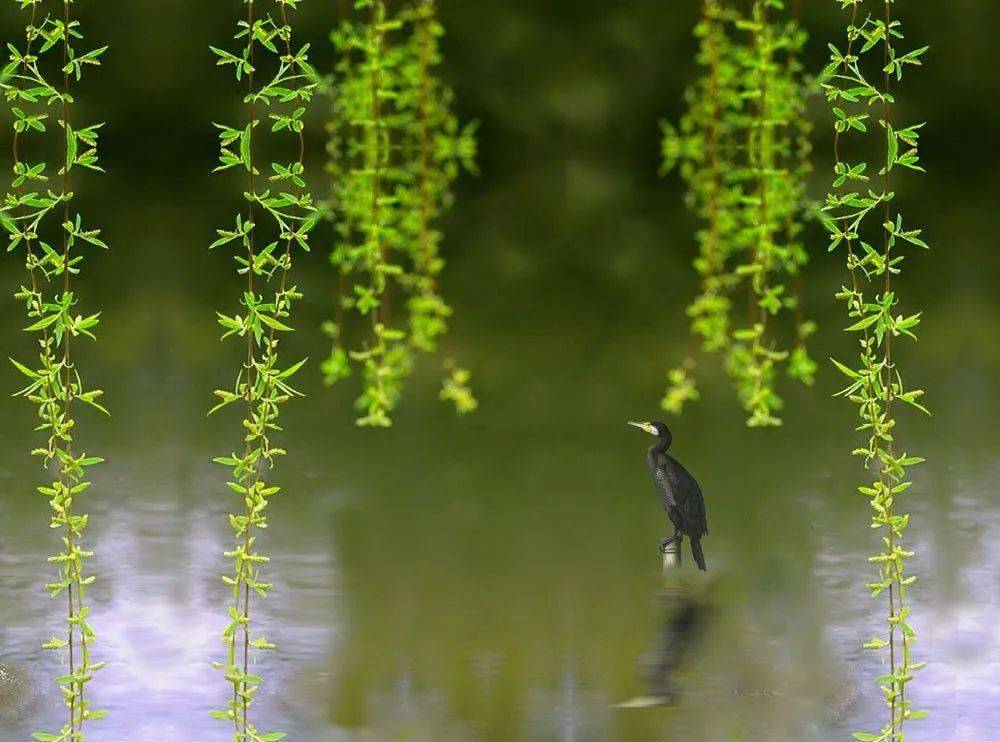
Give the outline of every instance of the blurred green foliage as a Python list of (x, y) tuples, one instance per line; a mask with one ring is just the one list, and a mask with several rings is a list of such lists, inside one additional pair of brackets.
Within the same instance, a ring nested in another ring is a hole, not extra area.
[[(690, 236), (695, 223), (683, 213), (680, 184), (658, 177), (659, 119), (680, 117), (684, 86), (694, 77), (696, 3), (675, 3), (668, 9), (653, 0), (566, 3), (555, 0), (478, 0), (462, 3), (444, 0), (443, 78), (455, 89), (459, 120), (480, 120), (480, 177), (458, 182), (459, 209), (448, 218), (443, 253), (451, 266), (441, 288), (462, 311), (455, 319), (455, 345), (473, 371), (505, 376), (599, 342), (611, 352), (633, 354), (632, 366), (666, 367), (676, 355), (662, 337), (684, 334), (683, 305), (698, 287), (689, 266), (697, 250)], [(204, 70), (212, 61), (208, 46), (226, 34), (231, 9), (222, 4), (109, 0), (77, 5), (83, 23), (112, 47), (101, 82), (85, 81), (80, 108), (102, 112), (104, 163), (111, 176), (79, 199), (121, 251), (95, 269), (94, 280), (107, 287), (105, 308), (118, 316), (101, 359), (124, 367), (133, 361), (140, 346), (160, 372), (212, 367), (216, 341), (202, 321), (220, 291), (229, 291), (228, 273), (200, 248), (213, 235), (221, 202), (239, 200), (204, 165), (214, 157), (215, 133), (205, 122), (232, 116), (232, 101)], [(915, 211), (928, 213), (928, 234), (947, 234), (950, 242), (932, 266), (917, 267), (911, 280), (935, 289), (946, 318), (980, 316), (980, 305), (991, 302), (992, 277), (1000, 268), (1000, 256), (986, 242), (990, 197), (999, 174), (993, 150), (976, 144), (995, 129), (1000, 106), (984, 93), (995, 86), (988, 30), (1000, 21), (1000, 8), (971, 0), (957, 0), (947, 6), (912, 6), (910, 32), (934, 45), (934, 64), (912, 85), (912, 98), (935, 101), (924, 149), (936, 175), (912, 195)], [(336, 11), (329, 4), (305, 3), (300, 23), (318, 69), (332, 68), (334, 51), (326, 39)], [(809, 3), (802, 18), (813, 39), (803, 59), (812, 71), (823, 67), (826, 40), (838, 37), (837, 9)], [(315, 252), (308, 272), (302, 325), (317, 332), (330, 301), (317, 287), (326, 286), (325, 257)], [(828, 143), (818, 140), (811, 195), (821, 195), (832, 167)], [(828, 347), (837, 328), (824, 322), (838, 307), (819, 298), (808, 306), (824, 327), (817, 346)], [(839, 265), (821, 258), (812, 269), (817, 286), (837, 284)], [(310, 126), (310, 171), (318, 175), (323, 154), (322, 128)], [(16, 8), (0, 7), (0, 28), (17, 35)], [(126, 273), (146, 294), (110, 289)], [(961, 335), (941, 332), (940, 341), (960, 354)], [(653, 400), (662, 385), (662, 374), (642, 380)], [(822, 230), (814, 224), (805, 239), (822, 240)], [(316, 336), (303, 338), (303, 348), (315, 348)], [(557, 344), (533, 343), (533, 339), (558, 337)], [(985, 339), (979, 324), (965, 329)], [(613, 349), (612, 335), (629, 345)]]

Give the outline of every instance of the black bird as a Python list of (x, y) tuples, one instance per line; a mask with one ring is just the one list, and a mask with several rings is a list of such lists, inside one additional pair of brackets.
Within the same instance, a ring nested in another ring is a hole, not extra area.
[(667, 546), (675, 541), (682, 541), (684, 534), (691, 539), (691, 549), (695, 561), (701, 571), (707, 571), (700, 541), (708, 532), (706, 510), (703, 496), (700, 487), (694, 477), (674, 458), (667, 453), (672, 441), (672, 434), (664, 422), (630, 422), (628, 423), (658, 437), (658, 442), (648, 449), (647, 462), (663, 507), (674, 527), (673, 537), (661, 541), (661, 550), (665, 550)]

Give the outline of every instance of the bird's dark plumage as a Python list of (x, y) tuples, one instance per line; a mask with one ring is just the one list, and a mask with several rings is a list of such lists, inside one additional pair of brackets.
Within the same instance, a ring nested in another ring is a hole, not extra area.
[(700, 570), (706, 570), (700, 539), (708, 533), (706, 507), (701, 489), (694, 477), (674, 458), (667, 453), (672, 441), (672, 433), (662, 421), (635, 425), (657, 436), (659, 440), (648, 450), (647, 463), (663, 507), (675, 529), (674, 538), (686, 536), (691, 540), (691, 548), (694, 559)]

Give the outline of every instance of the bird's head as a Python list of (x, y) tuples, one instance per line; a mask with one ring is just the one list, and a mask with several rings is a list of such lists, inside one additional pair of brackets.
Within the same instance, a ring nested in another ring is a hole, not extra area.
[(630, 421), (628, 424), (643, 430), (648, 433), (668, 442), (672, 440), (672, 435), (668, 427), (665, 423), (657, 421), (651, 422), (634, 422)]

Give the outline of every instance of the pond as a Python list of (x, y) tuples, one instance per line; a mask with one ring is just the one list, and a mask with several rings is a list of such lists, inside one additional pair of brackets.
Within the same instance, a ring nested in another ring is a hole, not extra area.
[[(266, 659), (258, 714), (295, 739), (429, 739), (480, 740), (837, 739), (878, 722), (881, 710), (871, 657), (858, 646), (878, 629), (879, 605), (867, 599), (865, 555), (873, 548), (864, 499), (850, 490), (858, 471), (844, 449), (845, 410), (839, 402), (807, 397), (784, 429), (763, 435), (742, 430), (735, 412), (719, 404), (675, 424), (675, 454), (699, 476), (709, 504), (708, 575), (695, 572), (687, 556), (679, 575), (663, 575), (656, 546), (667, 529), (645, 471), (646, 437), (602, 410), (599, 372), (572, 382), (574, 391), (598, 400), (595, 413), (486, 387), (482, 415), (458, 421), (430, 405), (415, 404), (392, 432), (367, 436), (328, 421), (329, 398), (289, 416), (296, 446), (279, 476), (287, 492), (276, 500), (265, 542), (276, 589), (256, 610), (264, 633), (281, 647)], [(222, 658), (226, 591), (219, 580), (228, 531), (221, 472), (204, 462), (214, 432), (188, 435), (201, 411), (182, 395), (183, 404), (153, 404), (119, 413), (103, 446), (110, 458), (89, 501), (98, 584), (90, 592), (100, 657), (111, 660), (92, 687), (93, 703), (113, 713), (90, 731), (94, 740), (229, 738), (207, 712), (224, 702), (224, 683), (209, 661)], [(992, 488), (1000, 468), (993, 443), (946, 415), (934, 424), (949, 435), (920, 441), (928, 459), (912, 495), (914, 569), (922, 578), (913, 595), (918, 655), (931, 661), (913, 687), (915, 705), (932, 715), (912, 728), (912, 739), (981, 740), (999, 725), (1000, 647), (992, 618), (1000, 608), (993, 539), (1000, 518)], [(13, 737), (58, 720), (57, 662), (38, 646), (60, 627), (53, 603), (40, 588), (51, 543), (43, 499), (24, 492), (40, 472), (28, 467), (16, 427), (3, 433), (0, 536), (0, 659), (22, 682), (0, 699), (0, 728)], [(618, 705), (661, 692), (656, 670), (677, 612), (693, 600), (700, 608), (698, 629), (671, 678), (680, 692), (666, 707), (622, 708)]]

